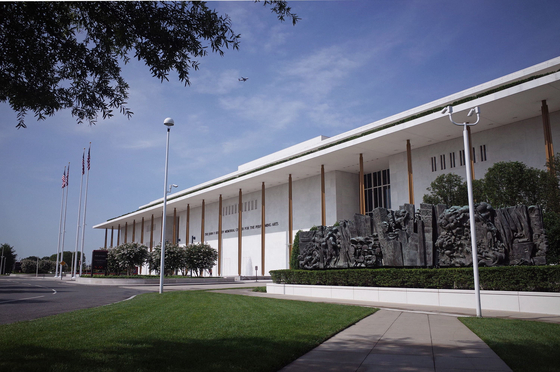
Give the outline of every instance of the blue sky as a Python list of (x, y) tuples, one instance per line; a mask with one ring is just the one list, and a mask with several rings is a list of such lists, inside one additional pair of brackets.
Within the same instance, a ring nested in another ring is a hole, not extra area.
[[(92, 250), (104, 245), (104, 231), (92, 230), (93, 225), (134, 210), (138, 207), (162, 196), (166, 133), (162, 120), (171, 116), (176, 123), (171, 132), (169, 181), (184, 189), (236, 170), (238, 165), (320, 135), (332, 136), (550, 59), (560, 56), (560, 1), (476, 0), (458, 1), (418, 0), (349, 0), (345, 1), (288, 1), (301, 20), (296, 26), (279, 22), (269, 10), (250, 1), (209, 2), (209, 6), (231, 17), (234, 31), (241, 34), (240, 51), (228, 50), (224, 56), (209, 55), (200, 59), (200, 70), (191, 72), (191, 85), (186, 87), (171, 75), (170, 82), (160, 83), (142, 63), (132, 62), (124, 68), (124, 76), (130, 86), (128, 105), (135, 114), (130, 120), (118, 114), (93, 126), (77, 124), (68, 111), (62, 111), (40, 123), (28, 114), (27, 129), (15, 130), (16, 116), (7, 103), (0, 103), (0, 243), (12, 244), (20, 259), (32, 255), (44, 256), (56, 253), (61, 201), (61, 177), (66, 164), (71, 163), (65, 250), (75, 250), (82, 150), (92, 142), (85, 248), (89, 263)], [(248, 77), (247, 82), (238, 82), (240, 76)]]

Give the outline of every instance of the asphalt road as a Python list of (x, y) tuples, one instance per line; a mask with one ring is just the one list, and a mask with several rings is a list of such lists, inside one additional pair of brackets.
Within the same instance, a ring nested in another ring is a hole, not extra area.
[(5, 324), (34, 319), (80, 309), (97, 307), (125, 300), (146, 291), (131, 288), (122, 288), (115, 286), (100, 286), (80, 285), (72, 282), (50, 279), (18, 278), (12, 277), (0, 277), (0, 324)]

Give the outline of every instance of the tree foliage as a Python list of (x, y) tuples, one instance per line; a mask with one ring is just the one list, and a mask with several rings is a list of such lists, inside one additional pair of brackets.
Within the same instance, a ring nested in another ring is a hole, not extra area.
[[(23, 273), (37, 274), (46, 274), (54, 272), (55, 270), (56, 263), (50, 260), (37, 260), (30, 257), (21, 261), (21, 269)], [(39, 267), (38, 273), (37, 271), (37, 262)]]
[(487, 201), (495, 208), (513, 206), (518, 204), (533, 205), (541, 205), (545, 210), (554, 206), (558, 187), (558, 184), (554, 177), (547, 171), (535, 168), (528, 167), (522, 162), (514, 161), (516, 162), (498, 162), (489, 168), (484, 178), (484, 190)]
[(125, 270), (129, 276), (133, 274), (136, 266), (142, 266), (146, 261), (148, 257), (148, 248), (141, 244), (135, 242), (133, 243), (125, 243), (111, 249), (109, 249), (108, 256), (108, 266), (109, 270), (118, 273)]
[(204, 270), (210, 270), (215, 266), (218, 256), (216, 249), (212, 248), (210, 245), (202, 243), (196, 244), (188, 245), (185, 250), (186, 268), (193, 270), (196, 274), (198, 276), (202, 275)]
[(2, 269), (2, 273), (11, 273), (13, 270), (14, 265), (16, 261), (17, 255), (15, 250), (14, 247), (13, 247), (6, 243), (5, 243), (0, 246), (0, 255), (3, 254), (4, 258), (3, 268)]
[(466, 184), (460, 176), (452, 173), (444, 174), (437, 177), (436, 178), (427, 189), (431, 193), (428, 195), (424, 195), (423, 200), (424, 203), (428, 203), (436, 205), (438, 204), (442, 204), (450, 206), (460, 206), (468, 204), (467, 191)]
[(299, 230), (296, 234), (293, 242), (291, 254), (290, 259), (290, 268), (293, 269), (299, 269), (299, 259), (298, 257), (300, 253), (299, 246), (299, 237), (302, 230)]
[[(74, 252), (70, 251), (63, 251), (62, 257), (62, 261), (64, 261), (65, 265), (63, 266), (63, 270), (67, 270), (71, 268), (73, 261), (73, 256)], [(55, 262), (55, 266), (57, 261), (56, 257), (56, 253), (49, 257), (50, 260)], [(84, 253), (82, 257), (82, 262), (85, 263), (86, 261), (86, 257)]]
[[(8, 102), (13, 110), (17, 112), (17, 128), (26, 127), (25, 114), (31, 110), (39, 121), (63, 109), (70, 109), (79, 124), (86, 120), (91, 124), (96, 122), (98, 114), (102, 114), (103, 119), (113, 116), (113, 111), (117, 110), (129, 118), (134, 113), (126, 106), (129, 87), (121, 74), (121, 63), (126, 64), (132, 58), (145, 62), (153, 76), (162, 81), (167, 80), (171, 71), (175, 71), (180, 81), (188, 85), (190, 69), (199, 69), (198, 59), (211, 51), (222, 55), (227, 48), (238, 49), (240, 35), (233, 31), (230, 18), (210, 9), (205, 2), (193, 1), (171, 2), (132, 1), (102, 2), (0, 2), (0, 81), (0, 102)], [(291, 18), (294, 25), (299, 20), (285, 1), (263, 1), (280, 19)]]
[[(177, 246), (178, 245), (167, 242), (165, 248), (165, 262), (164, 275), (171, 275), (178, 270), (183, 270), (187, 267), (186, 261), (186, 257), (185, 248)], [(161, 244), (153, 249), (148, 258), (148, 262), (150, 270), (154, 270), (160, 273), (161, 265)]]

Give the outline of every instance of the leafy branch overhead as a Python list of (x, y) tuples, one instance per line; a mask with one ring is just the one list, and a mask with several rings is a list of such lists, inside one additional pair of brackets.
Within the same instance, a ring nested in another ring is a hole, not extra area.
[[(149, 68), (152, 75), (161, 81), (168, 80), (171, 71), (175, 71), (180, 81), (186, 85), (190, 85), (189, 72), (199, 68), (198, 58), (206, 56), (209, 50), (222, 56), (226, 49), (239, 49), (240, 35), (233, 31), (230, 17), (210, 9), (204, 1), (171, 2), (126, 1), (122, 2), (1, 2), (0, 27), (0, 102), (7, 102), (18, 115), (17, 128), (26, 128), (25, 115), (30, 110), (39, 121), (63, 109), (70, 109), (79, 124), (86, 120), (91, 124), (95, 123), (99, 113), (104, 119), (110, 118), (115, 110), (130, 118), (133, 113), (127, 105), (129, 86), (121, 75), (121, 62), (127, 63), (132, 58), (144, 61)], [(263, 1), (282, 22), (288, 17), (295, 25), (299, 19), (291, 10), (286, 1)]]

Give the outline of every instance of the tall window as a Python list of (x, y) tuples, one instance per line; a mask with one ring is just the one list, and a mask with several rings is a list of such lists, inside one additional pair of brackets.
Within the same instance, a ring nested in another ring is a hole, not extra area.
[(380, 207), (391, 209), (390, 180), (390, 174), (389, 169), (384, 170), (364, 175), (364, 181), (366, 213), (371, 216), (373, 209)]
[(431, 157), (431, 164), (432, 172), (438, 171), (437, 170), (437, 162), (436, 157)]
[(449, 155), (450, 161), (449, 160), (450, 164), (450, 168), (452, 168), (456, 167), (455, 158), (455, 152), (451, 152)]
[(440, 164), (441, 170), (445, 170), (446, 168), (446, 159), (445, 154), (441, 154), (443, 155), (440, 155)]

